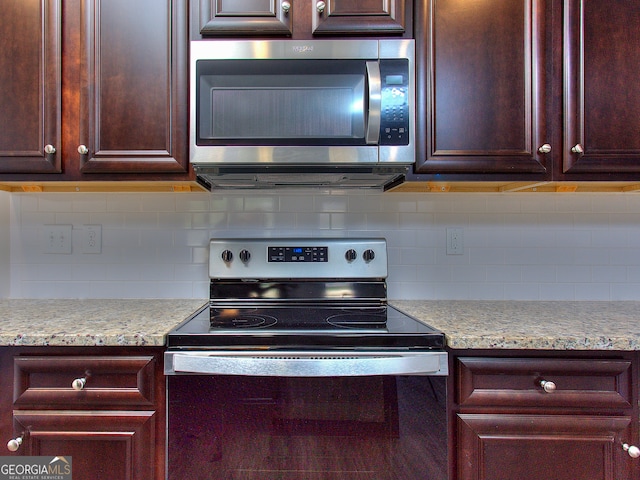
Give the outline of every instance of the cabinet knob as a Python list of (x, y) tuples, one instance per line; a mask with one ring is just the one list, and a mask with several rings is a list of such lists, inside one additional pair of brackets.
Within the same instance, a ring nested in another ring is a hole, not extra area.
[(539, 383), (543, 390), (547, 393), (553, 393), (556, 389), (557, 388), (555, 383), (551, 381), (541, 380)]
[(16, 452), (22, 444), (23, 442), (23, 437), (21, 436), (14, 439), (11, 439), (7, 444), (7, 449), (12, 452)]
[(45, 154), (50, 155), (54, 154), (56, 153), (56, 149), (53, 145), (49, 144), (47, 144), (44, 148), (44, 150)]
[(631, 446), (626, 443), (622, 445), (623, 450), (628, 453), (630, 457), (635, 458), (639, 458), (640, 456), (640, 449), (636, 446), (631, 445)]
[(284, 13), (288, 13), (290, 11), (291, 7), (291, 3), (287, 1), (283, 1), (281, 4), (281, 8)]
[(544, 144), (538, 148), (538, 152), (542, 154), (547, 154), (551, 152), (552, 148), (550, 144), (546, 143)]
[(580, 144), (576, 144), (576, 145), (572, 147), (571, 151), (574, 153), (580, 154), (580, 155), (584, 153), (584, 150), (582, 145)]
[(83, 390), (85, 386), (87, 381), (87, 377), (81, 377), (83, 378), (78, 378), (73, 380), (72, 385), (71, 385), (74, 390), (79, 391)]
[(316, 4), (316, 8), (317, 12), (321, 14), (325, 11), (326, 5), (327, 4), (323, 1), (318, 1)]
[(88, 149), (85, 145), (80, 145), (77, 150), (79, 154), (84, 155), (88, 154), (89, 150)]

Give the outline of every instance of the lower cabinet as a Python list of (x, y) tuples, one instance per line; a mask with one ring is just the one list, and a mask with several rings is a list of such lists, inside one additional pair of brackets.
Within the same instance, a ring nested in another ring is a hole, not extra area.
[(500, 480), (552, 478), (556, 480), (631, 480), (638, 477), (640, 458), (632, 458), (628, 449), (638, 445), (637, 371), (633, 354), (590, 358), (584, 356), (554, 357), (544, 354), (539, 358), (534, 351), (525, 357), (501, 357), (489, 352), (479, 355), (454, 356), (454, 378), (449, 430), (454, 452), (451, 465), (452, 477), (461, 480)]
[(597, 479), (610, 480), (632, 479), (621, 446), (624, 438), (631, 438), (631, 417), (625, 416), (546, 415), (486, 414), (458, 414), (457, 421), (459, 451), (463, 453), (458, 460), (459, 479), (481, 479), (502, 480), (551, 478), (555, 480)]
[[(0, 357), (2, 377), (12, 379), (13, 386), (9, 409), (2, 407), (0, 425), (8, 450), (15, 450), (14, 455), (71, 457), (73, 478), (80, 480), (151, 480), (165, 478), (165, 396), (162, 363), (162, 349), (150, 348), (69, 347), (15, 348), (3, 348)], [(11, 430), (5, 431), (6, 418), (11, 415)]]

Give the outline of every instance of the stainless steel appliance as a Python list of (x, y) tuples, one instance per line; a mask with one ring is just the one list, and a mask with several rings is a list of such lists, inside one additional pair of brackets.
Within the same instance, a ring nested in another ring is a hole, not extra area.
[(315, 186), (385, 189), (401, 183), (408, 168), (415, 161), (414, 130), (415, 89), (414, 84), (414, 40), (391, 39), (383, 40), (233, 40), (205, 40), (191, 42), (190, 157), (200, 183), (208, 188), (257, 188)]
[(253, 479), (447, 479), (445, 395), (444, 378), (449, 372), (443, 334), (390, 306), (386, 296), (387, 252), (385, 239), (212, 239), (209, 247), (210, 303), (169, 333), (165, 361), (168, 390), (168, 479)]

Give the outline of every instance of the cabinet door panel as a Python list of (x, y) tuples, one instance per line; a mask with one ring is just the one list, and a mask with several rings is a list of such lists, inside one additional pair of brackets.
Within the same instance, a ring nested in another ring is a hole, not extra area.
[(623, 480), (631, 478), (630, 461), (624, 457), (621, 445), (624, 438), (629, 438), (631, 419), (626, 417), (557, 416), (545, 415), (468, 415), (458, 414), (457, 419), (459, 444), (458, 457), (459, 480), (502, 480), (552, 478), (556, 480), (574, 480), (578, 479), (601, 480)]
[(81, 60), (82, 92), (80, 99), (80, 130), (78, 143), (88, 147), (88, 154), (79, 156), (82, 173), (102, 172), (185, 172), (188, 166), (186, 133), (187, 123), (187, 61), (186, 4), (182, 1), (164, 1), (160, 7), (157, 0), (140, 0), (133, 2), (126, 0), (83, 0), (83, 11)]
[(500, 0), (492, 2), (461, 2), (453, 0), (430, 0), (416, 5), (416, 16), (423, 25), (416, 27), (417, 40), (424, 54), (418, 59), (417, 124), (416, 131), (422, 138), (418, 143), (416, 172), (493, 173), (547, 173), (549, 160), (538, 148), (549, 141), (547, 111), (550, 104), (551, 77), (547, 72), (550, 59), (547, 53), (547, 14), (551, 3), (545, 0)]
[[(61, 147), (60, 111), (61, 101), (60, 76), (61, 70), (60, 45), (60, 17), (59, 2), (55, 0), (3, 0), (0, 6), (0, 38), (2, 45), (2, 54), (0, 58), (0, 173), (50, 173), (61, 172)], [(45, 153), (45, 145), (52, 145), (57, 153)]]
[(314, 35), (341, 35), (364, 34), (370, 35), (387, 34), (401, 34), (405, 32), (404, 21), (405, 0), (367, 0), (363, 1), (343, 0), (325, 1), (325, 8), (318, 10), (317, 6), (318, 2), (313, 1), (312, 22), (312, 30)]
[(154, 462), (153, 449), (155, 432), (153, 412), (15, 412), (14, 417), (14, 427), (17, 432), (28, 431), (21, 449), (24, 455), (37, 456), (72, 456), (73, 478), (99, 480), (152, 480), (154, 473)]
[[(640, 9), (637, 3), (624, 0), (604, 2), (596, 0), (565, 0), (564, 48), (567, 56), (564, 75), (565, 89), (564, 157), (563, 172), (640, 172), (640, 92), (637, 87), (640, 62)], [(584, 150), (582, 154), (571, 151), (577, 144)]]
[[(288, 13), (282, 6), (282, 0), (200, 0), (200, 34), (204, 36), (261, 36), (265, 35), (282, 36), (290, 36), (292, 32), (292, 13)], [(297, 9), (299, 5), (289, 0), (292, 9)]]

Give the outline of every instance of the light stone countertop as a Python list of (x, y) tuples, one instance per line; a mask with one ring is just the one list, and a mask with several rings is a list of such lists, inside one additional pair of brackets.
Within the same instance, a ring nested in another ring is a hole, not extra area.
[(165, 344), (165, 337), (168, 332), (207, 302), (207, 300), (140, 300), (136, 299), (116, 300), (70, 300), (0, 299), (0, 346), (161, 346)]
[(391, 305), (445, 333), (448, 346), (455, 349), (532, 349), (555, 350), (640, 350), (640, 302), (491, 301), (398, 301), (390, 301)]
[[(448, 346), (457, 349), (537, 349), (562, 350), (640, 350), (640, 302), (455, 301), (443, 300), (438, 301), (420, 300), (415, 301), (391, 300), (390, 304), (445, 333)], [(206, 303), (207, 299), (197, 300), (70, 300), (0, 299), (0, 346), (163, 346), (167, 333)]]

